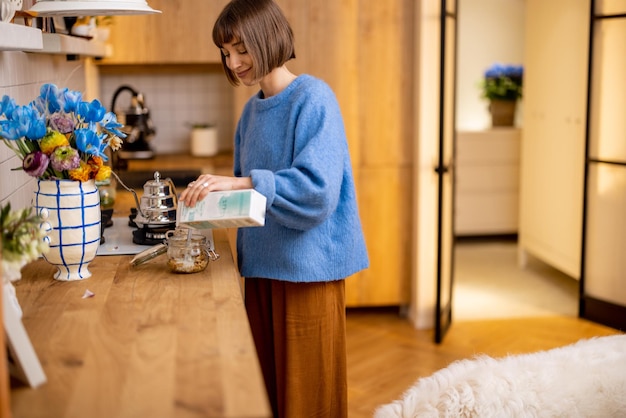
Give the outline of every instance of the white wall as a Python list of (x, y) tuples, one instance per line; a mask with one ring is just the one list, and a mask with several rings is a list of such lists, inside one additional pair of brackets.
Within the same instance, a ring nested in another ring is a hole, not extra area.
[[(233, 93), (234, 87), (229, 84), (220, 65), (208, 69), (204, 68), (192, 70), (182, 67), (173, 67), (163, 71), (153, 66), (138, 66), (131, 71), (124, 72), (124, 68), (108, 67), (100, 67), (100, 89), (101, 99), (109, 111), (114, 93), (120, 85), (129, 85), (144, 95), (146, 107), (150, 110), (150, 115), (156, 129), (156, 133), (151, 143), (151, 147), (156, 154), (169, 154), (186, 153), (190, 151), (190, 123), (209, 123), (217, 126), (219, 150), (232, 150), (234, 130), (233, 113)], [(122, 92), (116, 100), (116, 108), (122, 110), (130, 106), (130, 92)]]
[[(524, 44), (523, 46), (525, 11), (524, 0), (459, 0), (458, 21), (459, 26), (458, 41), (457, 98), (457, 130), (481, 130), (490, 127), (491, 121), (487, 108), (488, 102), (480, 97), (481, 93), (479, 86), (486, 69), (496, 62), (519, 65), (523, 64)], [(516, 126), (522, 126), (522, 106), (518, 106)]]

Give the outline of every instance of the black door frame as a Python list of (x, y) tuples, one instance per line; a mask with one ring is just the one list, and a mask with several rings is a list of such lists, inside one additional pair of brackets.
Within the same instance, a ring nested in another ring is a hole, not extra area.
[[(442, 342), (452, 323), (452, 311), (454, 276), (454, 233), (450, 239), (451, 248), (447, 249), (451, 252), (449, 275), (449, 298), (446, 302), (442, 300), (445, 283), (443, 263), (445, 262), (444, 253), (444, 246), (447, 242), (444, 236), (444, 215), (452, 216), (451, 223), (453, 232), (454, 230), (454, 194), (455, 183), (454, 179), (455, 171), (453, 166), (456, 140), (456, 93), (458, 18), (458, 0), (453, 0), (449, 3), (454, 4), (454, 12), (448, 12), (448, 0), (441, 0), (440, 17), (440, 39), (439, 112), (438, 162), (435, 168), (438, 178), (437, 229), (436, 301), (435, 312), (435, 326), (434, 339), (437, 344)], [(454, 63), (448, 63), (446, 58), (448, 19), (452, 19), (454, 31)], [(452, 161), (445, 161), (445, 122), (452, 123)], [(451, 182), (452, 206), (448, 211), (444, 211), (444, 180), (446, 175), (452, 175), (453, 179)], [(453, 65), (453, 79), (452, 86), (446, 86), (446, 65)], [(452, 104), (447, 104), (446, 99), (446, 87), (452, 88)], [(450, 121), (446, 121), (446, 109), (448, 105), (452, 106), (452, 116)]]
[(589, 195), (589, 173), (592, 166), (610, 165), (626, 167), (626, 161), (619, 161), (593, 158), (591, 154), (592, 110), (593, 78), (594, 44), (594, 37), (597, 25), (608, 19), (626, 19), (626, 13), (603, 15), (596, 13), (596, 0), (591, 0), (590, 4), (588, 69), (587, 82), (587, 95), (585, 141), (585, 156), (583, 202), (583, 217), (580, 278), (579, 311), (579, 317), (618, 329), (626, 330), (626, 307), (593, 297), (586, 293), (585, 286), (587, 278), (586, 271), (587, 233)]

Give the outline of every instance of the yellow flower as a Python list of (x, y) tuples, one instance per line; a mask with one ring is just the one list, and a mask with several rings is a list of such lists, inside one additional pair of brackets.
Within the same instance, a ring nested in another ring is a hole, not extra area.
[(70, 179), (77, 181), (87, 181), (90, 179), (91, 169), (90, 165), (81, 160), (79, 168), (73, 170), (69, 170), (69, 175)]
[(102, 165), (96, 174), (95, 179), (97, 181), (102, 181), (107, 180), (110, 176), (111, 172), (111, 168), (110, 166)]
[(59, 132), (54, 130), (49, 130), (46, 134), (41, 140), (39, 144), (42, 152), (48, 155), (52, 154), (55, 149), (60, 146), (70, 146), (69, 142), (66, 136)]

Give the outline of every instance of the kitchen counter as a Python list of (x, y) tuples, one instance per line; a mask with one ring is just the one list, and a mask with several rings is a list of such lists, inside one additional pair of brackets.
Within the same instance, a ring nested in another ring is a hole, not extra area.
[[(26, 266), (22, 271), (22, 279), (14, 284), (23, 312), (23, 322), (48, 380), (35, 389), (13, 382), (11, 393), (11, 409), (14, 417), (117, 417), (267, 417), (271, 415), (244, 307), (240, 282), (229, 246), (227, 230), (214, 230), (215, 245), (221, 259), (210, 263), (204, 272), (187, 275), (176, 275), (167, 270), (164, 255), (134, 268), (128, 266), (132, 256), (98, 256), (90, 264), (91, 278), (74, 282), (60, 282), (52, 278), (55, 268), (41, 259)], [(92, 292), (94, 296), (84, 297), (86, 291)]]
[(134, 160), (129, 160), (127, 170), (131, 171), (136, 170), (155, 170), (178, 169), (198, 169), (205, 173), (224, 175), (232, 175), (233, 159), (232, 152), (226, 151), (210, 157), (200, 157), (187, 154), (177, 154), (157, 155), (155, 158), (142, 160), (138, 159)]

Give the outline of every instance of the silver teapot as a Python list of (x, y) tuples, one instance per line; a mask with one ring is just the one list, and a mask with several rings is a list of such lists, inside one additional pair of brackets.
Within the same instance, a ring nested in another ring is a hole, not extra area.
[(143, 187), (143, 195), (140, 201), (134, 190), (127, 187), (119, 181), (125, 189), (133, 194), (137, 207), (138, 212), (134, 221), (139, 228), (156, 228), (171, 227), (176, 224), (176, 216), (178, 204), (178, 200), (174, 183), (170, 178), (162, 179), (159, 172), (155, 171), (154, 176), (154, 180), (150, 180), (145, 183)]

